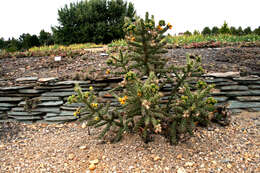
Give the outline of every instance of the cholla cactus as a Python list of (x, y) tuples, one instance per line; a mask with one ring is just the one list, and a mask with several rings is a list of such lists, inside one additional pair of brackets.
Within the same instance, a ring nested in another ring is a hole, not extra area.
[[(164, 34), (167, 30), (172, 29), (172, 25), (161, 20), (156, 26), (153, 15), (150, 19), (147, 12), (145, 19), (136, 17), (134, 23), (129, 19), (125, 20), (125, 26), (126, 38), (128, 45), (128, 50), (119, 52), (119, 56), (112, 56), (107, 60), (107, 64), (118, 69), (119, 72), (114, 74), (124, 75), (124, 80), (115, 88), (109, 91), (119, 102), (120, 107), (110, 107), (109, 101), (106, 105), (97, 101), (100, 100), (96, 97), (92, 88), (87, 92), (82, 92), (79, 86), (74, 87), (77, 95), (70, 96), (68, 102), (82, 102), (87, 106), (76, 111), (75, 116), (87, 121), (88, 125), (96, 127), (105, 126), (100, 136), (103, 137), (111, 128), (116, 129), (116, 134), (115, 141), (120, 140), (124, 132), (138, 132), (146, 143), (151, 139), (149, 134), (162, 134), (169, 138), (171, 144), (176, 144), (180, 135), (187, 132), (192, 134), (196, 121), (200, 124), (207, 125), (210, 119), (209, 114), (214, 111), (215, 100), (208, 96), (213, 86), (209, 86), (203, 81), (197, 79), (203, 72), (201, 65), (201, 58), (198, 56), (187, 55), (187, 64), (182, 67), (177, 67), (173, 65), (169, 67), (165, 66), (166, 60), (164, 56), (166, 43)], [(164, 87), (166, 83), (172, 84), (173, 88), (167, 101), (166, 105), (161, 103), (163, 94), (159, 90)], [(198, 81), (194, 87), (190, 85), (190, 81)], [(106, 74), (113, 73), (111, 69), (106, 71)], [(172, 78), (173, 73), (175, 77)]]

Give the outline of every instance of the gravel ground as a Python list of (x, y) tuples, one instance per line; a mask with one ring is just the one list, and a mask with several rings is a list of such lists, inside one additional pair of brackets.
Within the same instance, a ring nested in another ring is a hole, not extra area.
[(206, 128), (197, 128), (194, 136), (189, 138), (185, 137), (182, 140), (177, 146), (172, 146), (162, 137), (158, 135), (154, 136), (154, 141), (145, 145), (137, 135), (125, 134), (123, 140), (118, 143), (112, 144), (108, 142), (109, 137), (105, 140), (101, 140), (97, 139), (98, 129), (90, 129), (91, 134), (88, 136), (87, 129), (77, 122), (62, 124), (26, 124), (13, 122), (0, 124), (0, 173), (10, 172), (29, 173), (64, 172), (82, 173), (93, 172), (157, 172), (175, 172), (179, 173), (192, 172), (248, 172), (252, 173), (260, 172), (260, 113), (252, 113), (244, 112), (240, 114), (232, 116), (232, 122), (230, 126), (224, 127), (213, 124)]

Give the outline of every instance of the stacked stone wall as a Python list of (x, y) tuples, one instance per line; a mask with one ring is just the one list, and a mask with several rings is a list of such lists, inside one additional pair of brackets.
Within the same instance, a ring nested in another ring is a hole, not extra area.
[[(79, 107), (84, 105), (78, 103), (70, 104), (67, 103), (67, 99), (70, 95), (75, 94), (74, 89), (75, 84), (77, 83), (81, 86), (83, 91), (88, 91), (89, 87), (92, 86), (100, 97), (102, 102), (111, 101), (111, 106), (118, 106), (118, 101), (106, 92), (115, 87), (123, 79), (119, 78), (115, 78), (91, 81), (60, 81), (56, 78), (42, 78), (38, 79), (37, 77), (26, 77), (22, 78), (16, 79), (16, 86), (4, 87), (0, 87), (0, 121), (5, 121), (14, 120), (32, 122), (63, 122), (77, 120), (73, 115), (74, 111)], [(229, 72), (225, 73), (213, 73), (204, 75), (206, 82), (210, 84), (215, 84), (216, 91), (212, 95), (218, 102), (218, 104), (226, 104), (228, 108), (234, 113), (238, 113), (244, 110), (257, 112), (260, 111), (260, 77), (256, 75), (242, 77), (236, 72)], [(172, 84), (166, 84), (164, 88), (160, 91), (164, 93), (164, 96), (161, 102), (167, 102), (167, 93), (172, 90)], [(29, 112), (25, 107), (32, 107)]]

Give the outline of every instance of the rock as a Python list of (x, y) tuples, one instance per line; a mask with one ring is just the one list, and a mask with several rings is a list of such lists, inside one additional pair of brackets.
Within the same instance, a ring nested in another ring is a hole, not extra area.
[(28, 121), (29, 120), (30, 121), (35, 120), (39, 120), (44, 119), (40, 116), (15, 116), (11, 115), (9, 116), (8, 114), (8, 117), (13, 118), (20, 121)]
[(64, 97), (74, 95), (77, 93), (75, 92), (45, 92), (47, 93), (43, 93), (42, 96), (47, 97)]
[(50, 108), (42, 107), (37, 107), (37, 108), (30, 110), (33, 112), (39, 112), (54, 113), (60, 113), (60, 108), (58, 107), (50, 107), (52, 108), (48, 107)]
[(224, 102), (229, 98), (224, 96), (222, 97), (215, 97), (213, 98), (219, 102)]
[(69, 160), (73, 160), (75, 157), (75, 155), (73, 154), (69, 154), (68, 157)]
[(248, 87), (251, 89), (260, 89), (260, 85), (249, 85)]
[(42, 112), (16, 112), (11, 111), (7, 112), (8, 115), (21, 116), (32, 116), (45, 114)]
[(240, 76), (240, 73), (238, 72), (227, 72), (223, 73), (209, 73), (203, 76), (221, 77), (224, 78), (231, 78)]
[(61, 100), (59, 101), (49, 101), (43, 102), (38, 104), (38, 106), (58, 106), (63, 104), (63, 101)]
[(74, 116), (58, 116), (56, 117), (47, 117), (43, 118), (47, 121), (54, 122), (67, 122), (76, 120), (76, 117)]
[(177, 173), (186, 173), (186, 170), (182, 167), (177, 169)]
[(244, 110), (240, 109), (231, 109), (231, 113), (234, 114), (238, 114), (242, 112)]
[(73, 116), (74, 111), (61, 111), (59, 115), (60, 116)]
[(87, 85), (91, 83), (91, 81), (60, 81), (62, 82), (57, 82), (53, 84), (54, 86), (59, 85), (71, 85), (75, 86), (75, 84), (83, 85)]
[(17, 92), (24, 94), (34, 94), (43, 93), (44, 91), (43, 90), (29, 89), (21, 89)]
[(96, 165), (94, 164), (90, 164), (89, 166), (89, 170), (95, 170), (96, 169)]
[(4, 107), (0, 107), (0, 111), (7, 111), (11, 109), (11, 108)]
[(222, 91), (244, 91), (248, 90), (248, 87), (246, 86), (236, 85), (232, 85), (234, 86), (224, 86), (220, 88)]
[(192, 162), (186, 162), (184, 166), (187, 167), (191, 167), (196, 163)]
[(21, 77), (23, 78), (19, 78), (14, 81), (19, 82), (29, 82), (27, 81), (33, 82), (38, 80), (38, 77)]
[(40, 100), (38, 101), (60, 101), (61, 100), (60, 97), (40, 97), (36, 98)]
[(80, 146), (79, 149), (83, 150), (87, 149), (87, 146)]
[(228, 104), (229, 104), (227, 108), (231, 109), (244, 108), (260, 108), (260, 102), (245, 102), (233, 101), (229, 101)]
[(17, 104), (5, 103), (0, 103), (0, 107), (5, 107), (9, 108), (17, 106)]
[(161, 159), (159, 156), (156, 156), (152, 159), (155, 161), (157, 161)]
[(246, 84), (251, 84), (249, 85), (256, 84), (260, 84), (260, 77), (253, 76), (253, 77), (248, 76), (246, 77), (233, 78), (234, 81), (238, 81), (239, 83)]
[(49, 82), (53, 82), (58, 80), (58, 78), (54, 77), (51, 77), (47, 78), (40, 78), (39, 77), (38, 82), (42, 83)]
[(87, 125), (84, 121), (84, 124), (83, 122), (81, 126), (83, 129), (87, 127)]
[(250, 97), (244, 96), (242, 97), (236, 97), (236, 99), (243, 102), (250, 101), (260, 101), (260, 96), (252, 96)]
[(83, 107), (86, 105), (83, 103), (75, 103), (69, 104), (68, 102), (66, 103), (62, 106), (71, 107), (78, 108), (79, 107)]
[(212, 78), (214, 79), (209, 79), (205, 80), (205, 82), (210, 84), (214, 83), (218, 84), (216, 83), (220, 83), (224, 82), (222, 83), (231, 82), (233, 81), (225, 78)]
[(31, 84), (29, 87), (29, 85), (27, 86), (16, 86), (8, 87), (4, 87), (0, 88), (0, 91), (3, 91), (16, 90), (29, 88), (32, 88)]
[(55, 117), (60, 115), (56, 113), (55, 113), (48, 113), (44, 116), (47, 117)]
[(97, 159), (89, 161), (90, 164), (98, 164), (100, 162), (98, 161), (100, 160)]
[(16, 102), (20, 101), (24, 99), (23, 97), (0, 97), (0, 102)]
[(250, 111), (255, 112), (259, 112), (260, 110), (260, 108), (250, 108)]

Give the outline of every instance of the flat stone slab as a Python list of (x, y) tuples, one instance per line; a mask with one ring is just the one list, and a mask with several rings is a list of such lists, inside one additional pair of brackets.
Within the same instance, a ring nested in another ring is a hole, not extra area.
[(58, 80), (58, 78), (54, 77), (51, 77), (47, 78), (40, 78), (39, 77), (38, 82), (42, 83), (47, 82), (53, 82)]
[(63, 122), (74, 121), (78, 119), (74, 116), (58, 116), (56, 117), (45, 117), (44, 120), (52, 122)]
[(245, 102), (233, 101), (229, 101), (228, 104), (229, 104), (228, 108), (230, 109), (234, 109), (249, 108), (260, 108), (260, 102)]
[(18, 82), (22, 82), (33, 81), (37, 81), (38, 79), (38, 77), (21, 77), (23, 78), (18, 78), (14, 81)]
[(219, 102), (224, 102), (229, 98), (224, 96), (222, 97), (215, 97), (213, 98)]
[(73, 85), (77, 84), (82, 85), (87, 85), (91, 83), (91, 81), (60, 81), (62, 82), (57, 82), (52, 85)]
[(38, 112), (53, 113), (60, 113), (60, 108), (48, 107), (50, 108), (43, 107), (39, 107), (31, 110), (33, 112)]
[(15, 116), (11, 115), (7, 117), (12, 118), (13, 118), (20, 121), (25, 121), (30, 120), (28, 121), (36, 120), (40, 120), (44, 119), (40, 116)]
[(39, 99), (41, 101), (59, 101), (62, 99), (59, 97), (40, 97), (36, 98)]
[(251, 96), (249, 97), (246, 96), (242, 97), (237, 97), (236, 99), (242, 102), (251, 101), (259, 101), (260, 103), (260, 96)]
[(38, 104), (38, 106), (58, 106), (63, 104), (63, 101), (61, 100), (59, 101), (46, 101)]
[(260, 89), (260, 85), (249, 85), (248, 87), (251, 89)]
[(23, 89), (32, 88), (31, 84), (29, 87), (29, 85), (27, 86), (19, 86), (5, 87), (1, 87), (0, 90), (1, 91), (16, 90)]
[(22, 97), (0, 97), (0, 102), (16, 102), (24, 100), (24, 98)]
[(60, 115), (56, 113), (48, 113), (44, 116), (45, 118), (50, 117), (55, 117)]
[(7, 112), (8, 115), (21, 116), (31, 116), (42, 115), (45, 113), (41, 112), (16, 112), (11, 111)]
[(220, 77), (227, 78), (231, 78), (240, 76), (240, 72), (226, 72), (224, 73), (210, 73), (203, 75), (205, 76)]
[(10, 108), (4, 107), (0, 107), (0, 111), (6, 111), (12, 109)]
[(79, 107), (83, 107), (86, 105), (83, 103), (73, 103), (69, 104), (67, 101), (63, 106), (70, 107), (75, 107), (75, 108)]
[(248, 87), (246, 86), (236, 85), (232, 85), (234, 86), (224, 86), (220, 88), (221, 90), (226, 91), (244, 91), (248, 90)]
[(18, 106), (16, 105), (18, 104), (7, 103), (0, 103), (0, 107), (9, 107), (7, 108), (12, 107)]
[(75, 96), (76, 92), (47, 92), (45, 93), (44, 93), (40, 96), (42, 96), (46, 97), (44, 96), (49, 97), (63, 97), (70, 96), (74, 94)]
[(58, 115), (61, 116), (73, 116), (74, 111), (60, 111), (62, 112)]
[(21, 89), (17, 92), (24, 94), (32, 94), (43, 93), (44, 91), (43, 90), (29, 89)]

